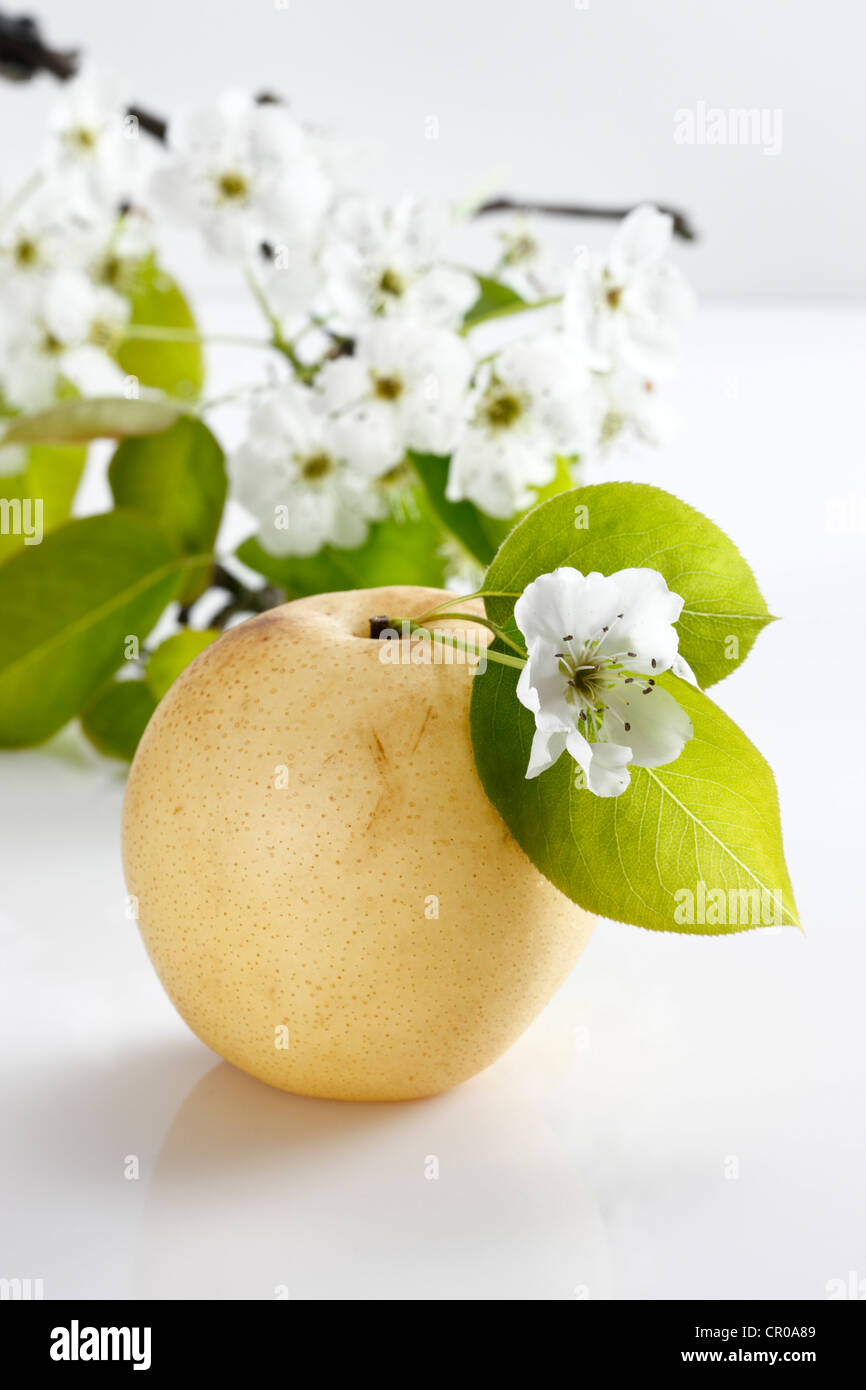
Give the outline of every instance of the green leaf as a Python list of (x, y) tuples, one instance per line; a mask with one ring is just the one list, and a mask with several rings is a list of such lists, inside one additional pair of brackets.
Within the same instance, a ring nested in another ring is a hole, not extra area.
[(73, 398), (33, 415), (18, 417), (9, 424), (0, 443), (62, 444), (88, 441), (97, 438), (120, 438), (153, 434), (169, 429), (182, 412), (179, 407), (167, 401), (113, 397)]
[(127, 761), (132, 759), (145, 728), (156, 707), (157, 700), (142, 680), (130, 679), (122, 681), (113, 680), (96, 693), (81, 712), (81, 724), (84, 733), (96, 749), (104, 755)]
[(556, 465), (554, 475), (550, 482), (534, 490), (536, 494), (536, 500), (515, 517), (508, 525), (509, 532), (525, 517), (541, 503), (574, 489), (574, 474), (578, 461), (577, 456), (558, 456), (555, 461)]
[(52, 530), (68, 519), (87, 457), (87, 448), (83, 446), (37, 446), (29, 450), (27, 469), (27, 484), (32, 496), (42, 498), (44, 506), (43, 523), (45, 532)]
[(3, 502), (31, 500), (30, 520), (32, 525), (36, 519), (32, 507), (39, 500), (42, 504), (41, 528), (43, 536), (68, 519), (87, 456), (86, 447), (63, 447), (35, 446), (24, 453), (24, 468), (16, 474), (0, 476), (0, 561), (24, 546), (24, 532), (11, 526), (15, 511), (9, 511), (10, 521), (5, 520), (7, 512)]
[(156, 701), (160, 701), (180, 673), (208, 646), (221, 634), (214, 629), (195, 630), (186, 628), (166, 639), (157, 647), (148, 660), (145, 675), (146, 684)]
[[(33, 496), (28, 487), (26, 468), (21, 471), (0, 476), (0, 561), (24, 547), (25, 529), (29, 535), (35, 538), (38, 533), (37, 518), (33, 509)], [(29, 501), (29, 508), (25, 505)]]
[[(527, 509), (508, 520), (490, 517), (468, 500), (452, 502), (447, 499), (446, 492), (450, 462), (448, 457), (425, 455), (410, 452), (408, 456), (425, 489), (430, 505), (442, 523), (469, 552), (472, 557), (485, 567), (490, 564), (497, 550), (514, 527), (532, 508)], [(556, 470), (551, 482), (536, 490), (537, 499), (533, 506), (572, 487), (571, 459), (557, 458)]]
[(450, 462), (450, 458), (410, 452), (409, 458), (425, 489), (430, 505), (442, 523), (483, 567), (489, 565), (509, 528), (509, 523), (490, 519), (469, 501), (450, 502), (445, 496)]
[[(193, 400), (199, 395), (204, 381), (204, 362), (201, 344), (197, 342), (158, 341), (130, 337), (124, 339), (115, 356), (123, 371), (137, 378), (142, 385), (158, 389), (183, 400)], [(195, 330), (195, 319), (178, 285), (149, 257), (136, 271), (128, 296), (132, 310), (130, 323), (135, 326)]]
[[(706, 934), (731, 933), (754, 925), (797, 924), (796, 909), (783, 854), (776, 787), (770, 768), (739, 728), (702, 692), (668, 674), (660, 680), (690, 715), (695, 733), (676, 762), (652, 769), (631, 768), (631, 786), (619, 797), (603, 798), (575, 788), (575, 764), (565, 752), (551, 769), (532, 780), (525, 779), (535, 719), (516, 699), (517, 670), (490, 663), (473, 681), (470, 722), (476, 765), (487, 795), (528, 857), (562, 892), (588, 910), (648, 929)], [(725, 909), (720, 922), (707, 910), (702, 921), (684, 922), (690, 900), (695, 918), (700, 917), (701, 883), (706, 900), (713, 891), (724, 894)], [(778, 897), (760, 900), (761, 891)]]
[(311, 557), (270, 555), (255, 537), (243, 543), (236, 552), (240, 560), (285, 591), (290, 598), (325, 592), (396, 585), (410, 585), (439, 588), (444, 584), (446, 561), (439, 549), (441, 535), (432, 518), (423, 510), (415, 519), (402, 521), (392, 517), (373, 524), (365, 544), (351, 551), (327, 546)]
[(477, 275), (479, 290), (479, 297), (464, 316), (463, 327), (470, 328), (489, 319), (499, 317), (505, 314), (518, 311), (527, 303), (522, 297), (507, 285), (488, 277)]
[[(182, 416), (164, 433), (142, 439), (127, 439), (119, 445), (109, 465), (109, 481), (116, 505), (138, 512), (157, 523), (177, 550), (189, 555), (207, 554), (212, 550), (222, 515), (227, 491), (227, 477), (222, 449), (206, 425), (198, 419)], [(211, 566), (207, 564), (188, 574), (181, 597), (183, 602), (191, 602), (207, 585)]]
[(0, 568), (0, 609), (4, 616), (0, 631), (0, 746), (23, 746), (43, 741), (66, 723), (124, 660), (126, 639), (134, 635), (141, 643), (164, 609), (176, 597), (190, 561), (175, 554), (166, 538), (144, 518), (120, 511), (69, 522), (44, 538), (41, 545), (15, 553)]
[[(745, 658), (762, 628), (772, 620), (749, 566), (726, 534), (695, 509), (667, 492), (644, 484), (610, 483), (590, 486), (564, 493), (532, 510), (503, 543), (485, 578), (484, 588), (519, 594), (533, 579), (560, 566), (572, 566), (585, 573), (596, 570), (606, 575), (628, 567), (651, 567), (662, 573), (670, 589), (683, 597), (685, 605), (677, 625), (681, 653), (691, 665), (701, 686), (707, 687), (726, 676)], [(488, 599), (488, 616), (503, 629), (513, 624), (514, 599)]]

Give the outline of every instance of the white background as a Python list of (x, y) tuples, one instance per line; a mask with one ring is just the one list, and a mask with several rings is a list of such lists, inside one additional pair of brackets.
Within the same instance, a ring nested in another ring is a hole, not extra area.
[[(295, 1297), (819, 1298), (866, 1282), (866, 1066), (862, 723), (858, 704), (866, 679), (862, 598), (866, 533), (862, 411), (866, 314), (857, 304), (804, 303), (807, 293), (862, 288), (861, 158), (854, 155), (855, 41), (837, 27), (843, 6), (765, 5), (487, 5), (295, 4), (288, 14), (249, 4), (157, 5), (158, 35), (146, 10), (78, 2), (55, 7), (57, 38), (98, 35), (106, 57), (133, 73), (135, 96), (166, 105), (182, 91), (234, 78), (287, 87), (315, 117), (389, 140), (388, 178), (440, 190), (510, 161), (510, 188), (562, 197), (655, 193), (690, 204), (712, 235), (688, 265), (693, 278), (726, 290), (789, 291), (779, 302), (705, 299), (673, 390), (684, 422), (678, 440), (661, 455), (636, 455), (611, 472), (651, 480), (685, 497), (727, 528), (754, 566), (777, 622), (716, 694), (776, 768), (789, 863), (806, 935), (782, 929), (694, 940), (602, 923), (565, 988), (503, 1061), (450, 1095), (413, 1105), (359, 1106), (304, 1100), (273, 1092), (221, 1063), (189, 1034), (165, 998), (125, 911), (117, 841), (123, 775), (66, 733), (45, 749), (2, 755), (3, 960), (0, 1020), (4, 1169), (0, 1207), (0, 1276), (43, 1278), (46, 1296), (271, 1297), (281, 1284)], [(785, 105), (786, 153), (774, 163), (747, 151), (681, 151), (667, 142), (670, 109), (698, 100)], [(441, 145), (424, 144), (416, 122), (437, 109), (444, 120)], [(0, 90), (0, 122), (7, 131), (11, 98), (38, 106), (41, 94)], [(428, 1154), (441, 1159), (438, 1183), (423, 1176)], [(127, 1155), (139, 1157), (139, 1180), (123, 1178)]]

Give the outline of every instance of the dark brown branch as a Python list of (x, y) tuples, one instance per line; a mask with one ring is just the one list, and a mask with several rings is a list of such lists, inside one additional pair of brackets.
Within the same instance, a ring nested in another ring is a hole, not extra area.
[(127, 115), (133, 116), (144, 131), (162, 143), (166, 141), (169, 122), (137, 105), (132, 105), (127, 108)]
[[(631, 211), (633, 207), (601, 207), (531, 201), (502, 196), (487, 201), (475, 210), (477, 216), (504, 211), (527, 213), (558, 217), (575, 217), (591, 219), (620, 220)], [(687, 215), (676, 209), (654, 204), (673, 218), (673, 232), (680, 238), (687, 241), (697, 240), (697, 234)]]
[(227, 604), (217, 612), (208, 625), (221, 630), (231, 618), (241, 613), (258, 614), (264, 612), (285, 602), (287, 597), (284, 591), (270, 584), (256, 589), (248, 588), (239, 577), (235, 575), (218, 562), (214, 567), (211, 582), (211, 588), (222, 589), (232, 596)]
[(0, 75), (12, 81), (28, 81), (38, 72), (47, 71), (60, 80), (67, 80), (74, 76), (78, 69), (78, 52), (74, 50), (61, 51), (49, 48), (42, 38), (37, 21), (28, 16), (13, 17), (0, 13)]

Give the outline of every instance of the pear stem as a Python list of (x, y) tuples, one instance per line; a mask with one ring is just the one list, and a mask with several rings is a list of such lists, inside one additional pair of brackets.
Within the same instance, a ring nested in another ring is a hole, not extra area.
[[(375, 633), (379, 640), (383, 640), (384, 632), (406, 626), (410, 632), (425, 632), (433, 641), (471, 655), (478, 656), (478, 649), (469, 646), (456, 635), (425, 627), (423, 623), (411, 618), (392, 618)], [(526, 656), (514, 656), (486, 648), (484, 654), (486, 660), (505, 666), (520, 670), (526, 665)], [(467, 614), (438, 615), (464, 617), (471, 621), (493, 629), (496, 635), (519, 651), (519, 647), (486, 620)], [(374, 626), (386, 621), (379, 618), (370, 619), (371, 636), (374, 635)]]

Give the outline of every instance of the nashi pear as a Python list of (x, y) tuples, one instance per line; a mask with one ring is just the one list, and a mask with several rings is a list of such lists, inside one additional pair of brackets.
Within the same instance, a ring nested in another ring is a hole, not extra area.
[[(551, 885), (527, 859), (484, 794), (474, 766), (468, 728), (470, 666), (394, 659), (410, 645), (407, 637), (384, 660), (383, 643), (369, 637), (371, 617), (420, 615), (449, 596), (426, 588), (388, 588), (319, 595), (286, 604), (227, 631), (182, 673), (159, 705), (142, 739), (131, 770), (124, 808), (124, 862), (129, 893), (137, 899), (139, 926), (152, 962), (172, 1002), (198, 1037), (227, 1060), (271, 1085), (300, 1094), (354, 1100), (394, 1100), (429, 1096), (453, 1086), (488, 1066), (523, 1032), (567, 975), (589, 938), (594, 920)], [(440, 630), (483, 632), (460, 619), (436, 621)]]

